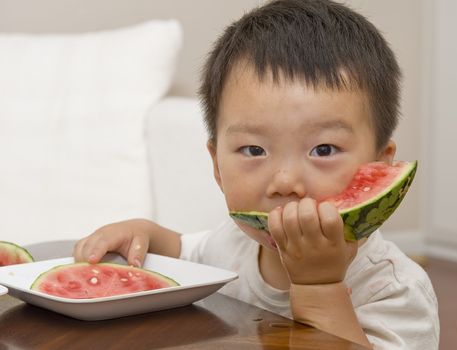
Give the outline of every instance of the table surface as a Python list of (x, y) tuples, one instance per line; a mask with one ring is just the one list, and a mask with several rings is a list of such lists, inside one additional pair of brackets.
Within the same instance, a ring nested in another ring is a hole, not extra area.
[[(41, 308), (26, 304), (8, 295), (0, 296), (0, 350), (27, 350), (31, 349), (56, 350), (94, 350), (105, 349), (134, 350), (167, 348), (168, 349), (285, 349), (289, 348), (300, 349), (356, 350), (365, 348), (334, 336), (292, 321), (270, 312), (231, 298), (216, 293), (200, 301), (185, 307), (103, 321), (80, 321)], [(74, 245), (74, 241), (55, 241), (36, 244), (26, 247), (36, 260), (56, 258), (70, 256)]]
[(198, 349), (280, 349), (288, 348), (301, 349), (365, 349), (365, 348), (307, 326), (302, 325), (275, 314), (226, 296), (216, 293), (207, 298), (185, 307), (103, 321), (80, 321), (41, 308), (26, 304), (8, 295), (0, 296), (0, 350), (27, 349), (65, 350), (78, 349), (157, 349), (161, 348)]

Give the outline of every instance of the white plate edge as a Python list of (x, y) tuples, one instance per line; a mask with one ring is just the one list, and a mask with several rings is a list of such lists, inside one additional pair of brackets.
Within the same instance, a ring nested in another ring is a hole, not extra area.
[(0, 296), (7, 294), (9, 292), (8, 288), (2, 285), (0, 285)]
[[(148, 295), (159, 294), (176, 291), (191, 289), (219, 284), (223, 285), (236, 279), (239, 277), (237, 273), (232, 271), (221, 268), (203, 264), (197, 263), (190, 261), (157, 255), (161, 258), (179, 260), (180, 260), (186, 263), (205, 266), (209, 268), (225, 272), (230, 276), (222, 279), (215, 280), (209, 283), (202, 283), (185, 286), (176, 286), (128, 294), (105, 297), (86, 299), (73, 299), (54, 296), (27, 288), (21, 286), (17, 286), (4, 282), (0, 287), (0, 296), (2, 291), (1, 286), (5, 291), (3, 294), (14, 291), (35, 295), (35, 296), (53, 301), (69, 304), (90, 304), (106, 302), (122, 299), (128, 299)], [(60, 258), (45, 260), (23, 264), (5, 266), (4, 268), (20, 269), (29, 264), (52, 263), (57, 265), (62, 264), (66, 264), (74, 262), (73, 257), (63, 257), (65, 258)], [(148, 255), (156, 255), (152, 254), (148, 253)]]

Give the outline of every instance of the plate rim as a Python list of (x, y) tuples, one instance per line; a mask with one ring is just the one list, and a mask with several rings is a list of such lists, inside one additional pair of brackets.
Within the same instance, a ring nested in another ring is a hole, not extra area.
[[(221, 268), (186, 260), (149, 253), (146, 255), (158, 257), (165, 260), (169, 259), (181, 262), (198, 265), (224, 272), (229, 274), (229, 276), (222, 279), (218, 279), (208, 283), (201, 283), (183, 286), (172, 286), (159, 289), (142, 291), (118, 295), (104, 297), (90, 298), (68, 298), (51, 295), (43, 292), (37, 291), (27, 288), (0, 281), (0, 286), (4, 286), (8, 290), (8, 294), (15, 294), (24, 293), (33, 295), (44, 299), (67, 304), (88, 304), (101, 303), (119, 300), (132, 299), (143, 296), (162, 294), (190, 289), (200, 288), (201, 287), (217, 285), (219, 284), (224, 285), (240, 277), (236, 272)], [(68, 264), (75, 261), (73, 257), (64, 257), (37, 261), (23, 264), (13, 265), (0, 267), (0, 278), (2, 273), (12, 273), (10, 272), (4, 272), (14, 266), (14, 269), (20, 269), (32, 264), (49, 263), (55, 261), (59, 261), (55, 266), (64, 264)], [(17, 298), (24, 300), (20, 296)], [(50, 269), (50, 268), (43, 271), (44, 272)]]

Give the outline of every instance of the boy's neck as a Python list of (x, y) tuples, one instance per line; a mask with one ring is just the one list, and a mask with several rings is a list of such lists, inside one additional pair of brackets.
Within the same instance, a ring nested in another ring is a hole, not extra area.
[(287, 273), (282, 264), (278, 253), (264, 247), (260, 245), (258, 258), (259, 266), (259, 270), (262, 276), (264, 281), (274, 288), (282, 290), (289, 290), (290, 286), (290, 281), (288, 277)]

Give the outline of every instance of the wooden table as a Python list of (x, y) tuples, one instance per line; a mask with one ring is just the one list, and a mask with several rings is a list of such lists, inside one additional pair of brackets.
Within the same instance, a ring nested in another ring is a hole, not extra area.
[(312, 328), (297, 323), (256, 307), (217, 293), (190, 306), (146, 314), (102, 321), (81, 321), (24, 303), (17, 299), (6, 295), (0, 297), (0, 350), (32, 349), (61, 350), (81, 349), (108, 350), (114, 349), (131, 350), (169, 348), (188, 349), (306, 349), (354, 349), (366, 349), (360, 346)]

